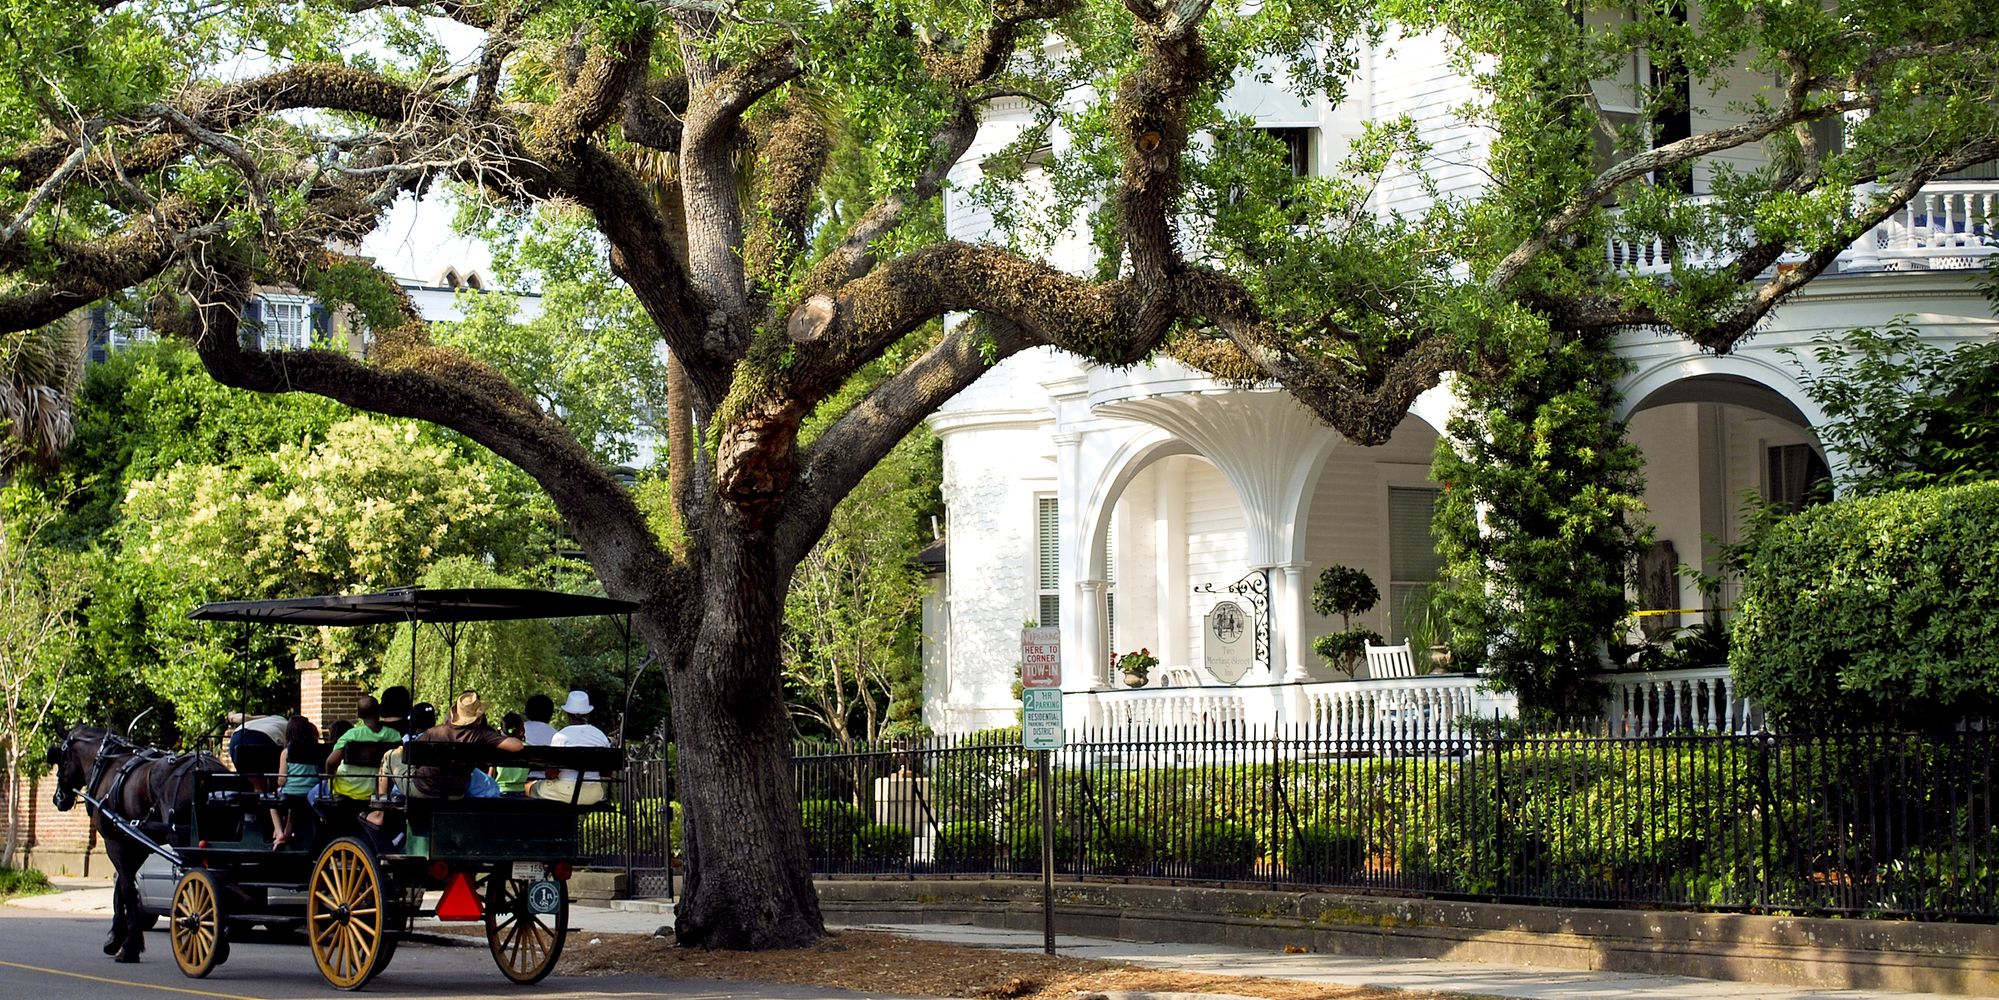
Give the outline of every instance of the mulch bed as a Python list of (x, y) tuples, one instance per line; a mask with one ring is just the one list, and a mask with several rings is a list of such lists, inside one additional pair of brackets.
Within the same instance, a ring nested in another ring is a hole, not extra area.
[(822, 986), (909, 996), (1051, 1000), (1105, 992), (1144, 991), (1213, 993), (1270, 1000), (1462, 1000), (1462, 995), (1323, 985), (1283, 979), (1237, 977), (1170, 971), (1092, 960), (904, 938), (887, 934), (855, 931), (836, 934), (808, 948), (750, 953), (682, 949), (663, 939), (634, 935), (572, 933), (557, 972), (580, 975), (640, 974), (679, 980), (759, 981)]

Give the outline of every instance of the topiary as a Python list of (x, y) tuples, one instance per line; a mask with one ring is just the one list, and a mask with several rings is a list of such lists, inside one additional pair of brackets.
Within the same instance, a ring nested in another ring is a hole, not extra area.
[(1313, 609), (1322, 616), (1338, 616), (1341, 621), (1341, 631), (1317, 637), (1313, 642), (1313, 649), (1332, 667), (1352, 676), (1367, 643), (1381, 644), (1386, 640), (1368, 628), (1353, 628), (1351, 617), (1372, 609), (1379, 601), (1379, 590), (1365, 571), (1341, 565), (1333, 565), (1324, 570), (1313, 587), (1311, 599)]
[(838, 862), (850, 860), (853, 854), (855, 836), (866, 823), (866, 816), (859, 808), (849, 803), (833, 800), (807, 800), (801, 804), (802, 820), (810, 854), (815, 861)]
[(1112, 874), (1138, 874), (1149, 867), (1155, 855), (1156, 843), (1151, 828), (1135, 823), (1118, 823), (1093, 831), (1089, 848), (1089, 857), (1092, 864)]
[(1244, 825), (1229, 821), (1219, 821), (1197, 828), (1189, 838), (1186, 859), (1197, 877), (1224, 879), (1240, 879), (1248, 876), (1258, 855), (1258, 846), (1254, 833)]
[(994, 866), (997, 845), (992, 829), (988, 824), (978, 821), (956, 821), (943, 825), (939, 831), (936, 857), (940, 867), (950, 871), (990, 871)]
[(911, 860), (913, 837), (908, 828), (897, 824), (869, 824), (860, 827), (853, 837), (851, 843), (852, 856), (864, 863), (875, 866), (890, 864), (905, 866)]
[(1360, 833), (1337, 823), (1311, 823), (1300, 829), (1289, 838), (1284, 855), (1286, 869), (1293, 879), (1320, 884), (1343, 884), (1351, 882), (1364, 861), (1364, 841)]

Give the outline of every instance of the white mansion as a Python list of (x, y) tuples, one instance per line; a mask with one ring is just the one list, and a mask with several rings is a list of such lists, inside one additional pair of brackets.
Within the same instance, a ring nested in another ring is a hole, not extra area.
[[(1384, 597), (1363, 623), (1399, 644), (1407, 634), (1411, 599), (1436, 575), (1429, 464), (1453, 401), (1447, 384), (1418, 399), (1388, 445), (1359, 448), (1320, 423), (1281, 391), (1234, 391), (1168, 360), (1120, 372), (1049, 350), (1013, 358), (930, 418), (944, 449), (944, 497), (949, 513), (945, 569), (926, 613), (925, 719), (942, 732), (1013, 724), (1021, 626), (1027, 619), (1060, 629), (1067, 727), (1329, 721), (1360, 735), (1386, 724), (1434, 727), (1506, 706), (1468, 676), (1348, 678), (1321, 665), (1310, 640), (1338, 627), (1310, 611), (1309, 592), (1320, 571), (1334, 563), (1365, 569)], [(1909, 315), (1925, 337), (1944, 343), (1999, 333), (1974, 279), (1992, 248), (1985, 219), (1999, 209), (1999, 181), (1987, 166), (1928, 186), (1905, 210), (1860, 241), (1730, 355), (1706, 354), (1675, 335), (1632, 332), (1619, 345), (1633, 365), (1621, 388), (1631, 436), (1646, 457), (1647, 505), (1659, 540), (1692, 567), (1712, 566), (1717, 542), (1736, 538), (1743, 493), (1793, 498), (1842, 461), (1823, 450), (1813, 430), (1824, 421), (1799, 379), (1813, 338)], [(1346, 106), (1328, 109), (1255, 82), (1237, 87), (1230, 103), (1303, 149), (1306, 169), (1329, 169), (1364, 120), (1410, 114), (1438, 152), (1431, 176), (1446, 192), (1472, 190), (1481, 137), (1450, 112), (1473, 95), (1447, 68), (1442, 46), (1412, 42), (1368, 52)], [(1719, 670), (1621, 678), (1611, 715), (1632, 732), (1670, 716), (1713, 727), (1742, 727), (1744, 710)], [(1224, 600), (1251, 612), (1252, 663), (1239, 677), (1240, 653), (1221, 671), (1203, 620)], [(1028, 115), (1000, 103), (955, 178), (961, 192), (978, 178), (979, 158), (1015, 136)], [(1696, 95), (1693, 129), (1711, 128), (1761, 85), (1746, 74), (1734, 92)], [(1161, 659), (1147, 686), (1128, 689), (1111, 669), (1114, 654), (1145, 647)], [(946, 210), (953, 236), (976, 241), (990, 234), (993, 221), (957, 192)], [(1426, 196), (1414, 177), (1393, 177), (1375, 193), (1382, 210), (1419, 205)], [(1654, 247), (1617, 247), (1606, 265), (1648, 267), (1662, 257)], [(1080, 237), (1057, 250), (1080, 269), (1088, 254)], [(1700, 594), (1683, 582), (1674, 608), (1700, 608)], [(1614, 84), (1598, 94), (1606, 108), (1616, 107)]]

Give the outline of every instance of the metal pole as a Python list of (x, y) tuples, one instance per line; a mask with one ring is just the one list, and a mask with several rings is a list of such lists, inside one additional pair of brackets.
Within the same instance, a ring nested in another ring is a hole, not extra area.
[(1037, 767), (1040, 786), (1041, 810), (1041, 852), (1044, 937), (1044, 952), (1051, 956), (1056, 953), (1053, 902), (1054, 846), (1053, 842), (1054, 820), (1053, 788), (1050, 765), (1050, 750), (1039, 750), (1037, 754)]

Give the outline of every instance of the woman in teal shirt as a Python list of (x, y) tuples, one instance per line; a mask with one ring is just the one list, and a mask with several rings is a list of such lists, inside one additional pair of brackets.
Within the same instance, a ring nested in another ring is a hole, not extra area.
[(310, 825), (313, 814), (306, 798), (320, 780), (323, 754), (316, 725), (308, 718), (298, 714), (289, 720), (285, 747), (280, 756), (279, 771), (285, 778), (280, 789), (285, 805), (281, 814), (274, 811), (274, 834), (272, 846), (279, 849), (309, 831), (300, 829), (301, 823)]

